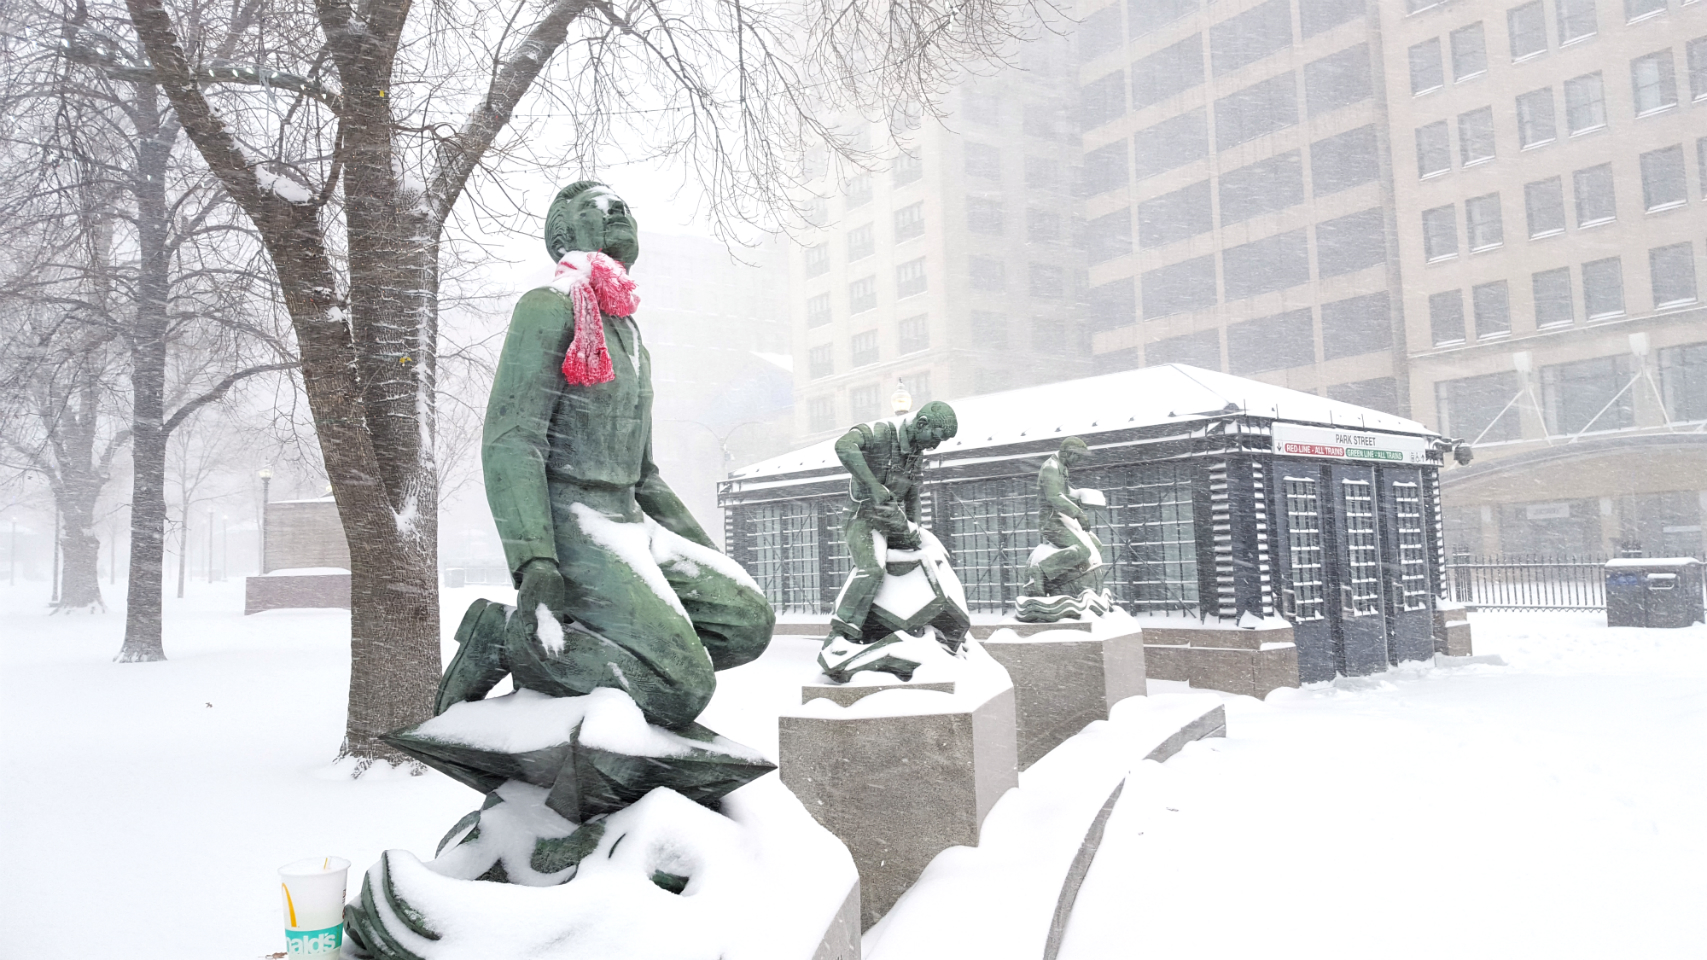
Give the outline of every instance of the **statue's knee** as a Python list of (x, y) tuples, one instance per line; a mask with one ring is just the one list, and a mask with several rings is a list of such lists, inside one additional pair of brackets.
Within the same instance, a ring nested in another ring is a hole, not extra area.
[(743, 588), (741, 592), (723, 643), (713, 656), (716, 669), (726, 669), (744, 664), (758, 658), (768, 646), (773, 634), (776, 617), (774, 610), (762, 594), (749, 588)]

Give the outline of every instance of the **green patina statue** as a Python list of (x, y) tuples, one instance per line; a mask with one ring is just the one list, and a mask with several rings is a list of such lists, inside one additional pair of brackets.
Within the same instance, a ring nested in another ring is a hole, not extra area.
[[(602, 184), (584, 180), (558, 192), (546, 219), (546, 245), (559, 265), (552, 284), (524, 294), (513, 312), (487, 407), (482, 452), (487, 495), (518, 593), (515, 607), (478, 599), (455, 633), (459, 649), (441, 679), (433, 720), (386, 735), (385, 741), (487, 796), (486, 804), (454, 826), (427, 869), (444, 877), (539, 886), (567, 883), (604, 835), (606, 819), (662, 786), (708, 806), (774, 768), (765, 758), (694, 723), (715, 692), (715, 672), (753, 661), (769, 644), (775, 614), (754, 582), (739, 565), (722, 554), (659, 474), (651, 447), (653, 391), (649, 356), (632, 315), (639, 303), (625, 270), (639, 257), (637, 226), (623, 201)], [(432, 960), (433, 919), (402, 900), (388, 875), (389, 852), (345, 913), (357, 955), (397, 960)], [(681, 893), (688, 878), (664, 870), (652, 879), (671, 893)], [(504, 677), (511, 677), (516, 692), (486, 699)]]
[[(611, 380), (584, 385), (568, 381), (564, 357), (587, 332), (570, 296), (551, 286), (525, 293), (513, 313), (487, 407), (482, 452), (487, 495), (518, 591), (516, 630), (472, 628), (442, 682), (439, 707), (481, 697), (507, 673), (514, 673), (519, 686), (562, 697), (585, 694), (600, 686), (629, 692), (650, 723), (675, 728), (695, 720), (715, 689), (714, 671), (738, 666), (759, 657), (769, 642), (775, 615), (750, 576), (722, 554), (660, 475), (652, 456), (651, 362), (634, 319), (600, 310), (599, 322)], [(573, 251), (601, 251), (628, 268), (638, 257), (637, 225), (623, 202), (600, 183), (580, 182), (559, 191), (547, 219), (547, 246), (555, 260)], [(571, 627), (555, 650), (545, 650), (534, 627), (542, 608)]]
[(1101, 586), (1107, 570), (1102, 557), (1103, 543), (1090, 531), (1091, 519), (1086, 506), (1104, 506), (1101, 491), (1076, 489), (1071, 486), (1071, 469), (1091, 458), (1090, 450), (1082, 438), (1070, 437), (1063, 440), (1056, 455), (1046, 458), (1038, 474), (1040, 544), (1029, 557), (1026, 583), (1017, 602), (1017, 618), (1026, 622), (1053, 622), (1090, 613), (1104, 613), (1111, 607)]
[(959, 424), (951, 406), (934, 400), (909, 417), (857, 425), (835, 443), (836, 454), (850, 474), (848, 510), (844, 532), (853, 568), (839, 595), (819, 663), (830, 678), (844, 682), (857, 669), (878, 669), (906, 677), (911, 671), (906, 661), (886, 663), (879, 649), (897, 633), (934, 626), (945, 645), (957, 649), (970, 624), (960, 583), (947, 563), (946, 553), (927, 529), (918, 526), (925, 454), (956, 434)]

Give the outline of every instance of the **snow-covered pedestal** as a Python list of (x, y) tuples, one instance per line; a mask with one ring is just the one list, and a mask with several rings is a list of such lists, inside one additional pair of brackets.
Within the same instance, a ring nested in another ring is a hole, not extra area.
[(862, 930), (879, 920), (939, 852), (953, 845), (977, 845), (984, 817), (1007, 789), (1017, 785), (1015, 692), (1005, 670), (976, 642), (969, 642), (950, 691), (920, 687), (949, 682), (923, 668), (913, 684), (873, 682), (843, 687), (847, 692), (867, 688), (846, 706), (820, 696), (779, 718), (781, 778), (818, 822), (846, 844), (860, 873)]
[(1280, 617), (1261, 619), (1248, 617), (1238, 623), (1206, 623), (1186, 618), (1145, 617), (1134, 619), (1142, 625), (1147, 674), (1150, 679), (1190, 682), (1193, 686), (1262, 698), (1277, 687), (1299, 687), (1298, 658), (1291, 625)]
[(1433, 616), (1433, 634), (1436, 653), (1451, 656), (1473, 656), (1471, 626), (1467, 617), (1467, 611), (1464, 604), (1437, 600)]
[(1110, 708), (1124, 698), (1146, 694), (1146, 665), (1143, 635), (1129, 615), (1120, 612), (1093, 622), (1090, 629), (1054, 629), (1023, 636), (1012, 630), (998, 629), (984, 644), (990, 655), (1006, 669), (1014, 685), (1017, 719), (1018, 761), (1021, 770), (1029, 767), (1049, 751), (1096, 720), (1108, 719)]

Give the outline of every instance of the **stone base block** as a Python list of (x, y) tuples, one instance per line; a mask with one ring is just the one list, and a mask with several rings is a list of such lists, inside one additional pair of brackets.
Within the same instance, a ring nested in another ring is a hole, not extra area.
[(281, 608), (350, 608), (350, 574), (339, 574), (286, 575), (248, 577), (245, 581), (245, 615)]
[[(892, 907), (938, 853), (952, 845), (977, 845), (984, 817), (1008, 788), (1017, 786), (1015, 697), (1011, 684), (962, 683), (960, 693), (886, 690), (886, 694), (842, 709), (817, 700), (778, 720), (781, 778), (818, 822), (846, 844), (860, 873), (861, 929), (869, 928)], [(1001, 669), (986, 659), (989, 670)]]
[(802, 686), (801, 703), (807, 703), (814, 699), (823, 698), (845, 707), (873, 694), (893, 690), (926, 690), (952, 694), (956, 690), (954, 681), (920, 682), (904, 682), (897, 680), (890, 683), (861, 685), (847, 684), (806, 684)]
[(1466, 610), (1462, 605), (1440, 603), (1433, 613), (1434, 652), (1451, 656), (1473, 656), (1470, 626)]
[(857, 879), (850, 885), (848, 893), (836, 915), (826, 929), (823, 937), (811, 960), (861, 960), (861, 940), (860, 885)]
[(999, 630), (1011, 630), (1020, 637), (1030, 637), (1047, 631), (1066, 630), (1083, 632), (1089, 634), (1092, 630), (1092, 623), (1088, 621), (1064, 621), (1053, 623), (1023, 623), (1016, 620), (992, 623), (974, 623), (970, 629), (970, 635), (979, 640), (986, 640)]
[(1466, 621), (1453, 621), (1436, 627), (1434, 635), (1435, 643), (1435, 652), (1451, 656), (1473, 656), (1471, 624)]
[(1128, 697), (1146, 694), (1145, 648), (1143, 634), (1136, 630), (1120, 636), (1093, 639), (1087, 630), (1039, 631), (1028, 636), (1000, 632), (983, 643), (987, 652), (1006, 669), (1014, 685), (1017, 712), (1018, 762), (1023, 770), (1093, 721), (1107, 719), (1112, 705)]
[(1271, 642), (1258, 649), (1146, 644), (1145, 649), (1148, 678), (1154, 679), (1191, 682), (1192, 686), (1263, 698), (1275, 688), (1299, 686), (1298, 660), (1296, 646), (1289, 642)]

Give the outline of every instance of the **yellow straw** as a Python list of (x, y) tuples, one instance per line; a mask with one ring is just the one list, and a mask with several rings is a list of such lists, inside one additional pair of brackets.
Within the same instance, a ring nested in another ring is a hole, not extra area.
[(324, 859), (322, 869), (325, 870), (329, 868), (329, 856)]

